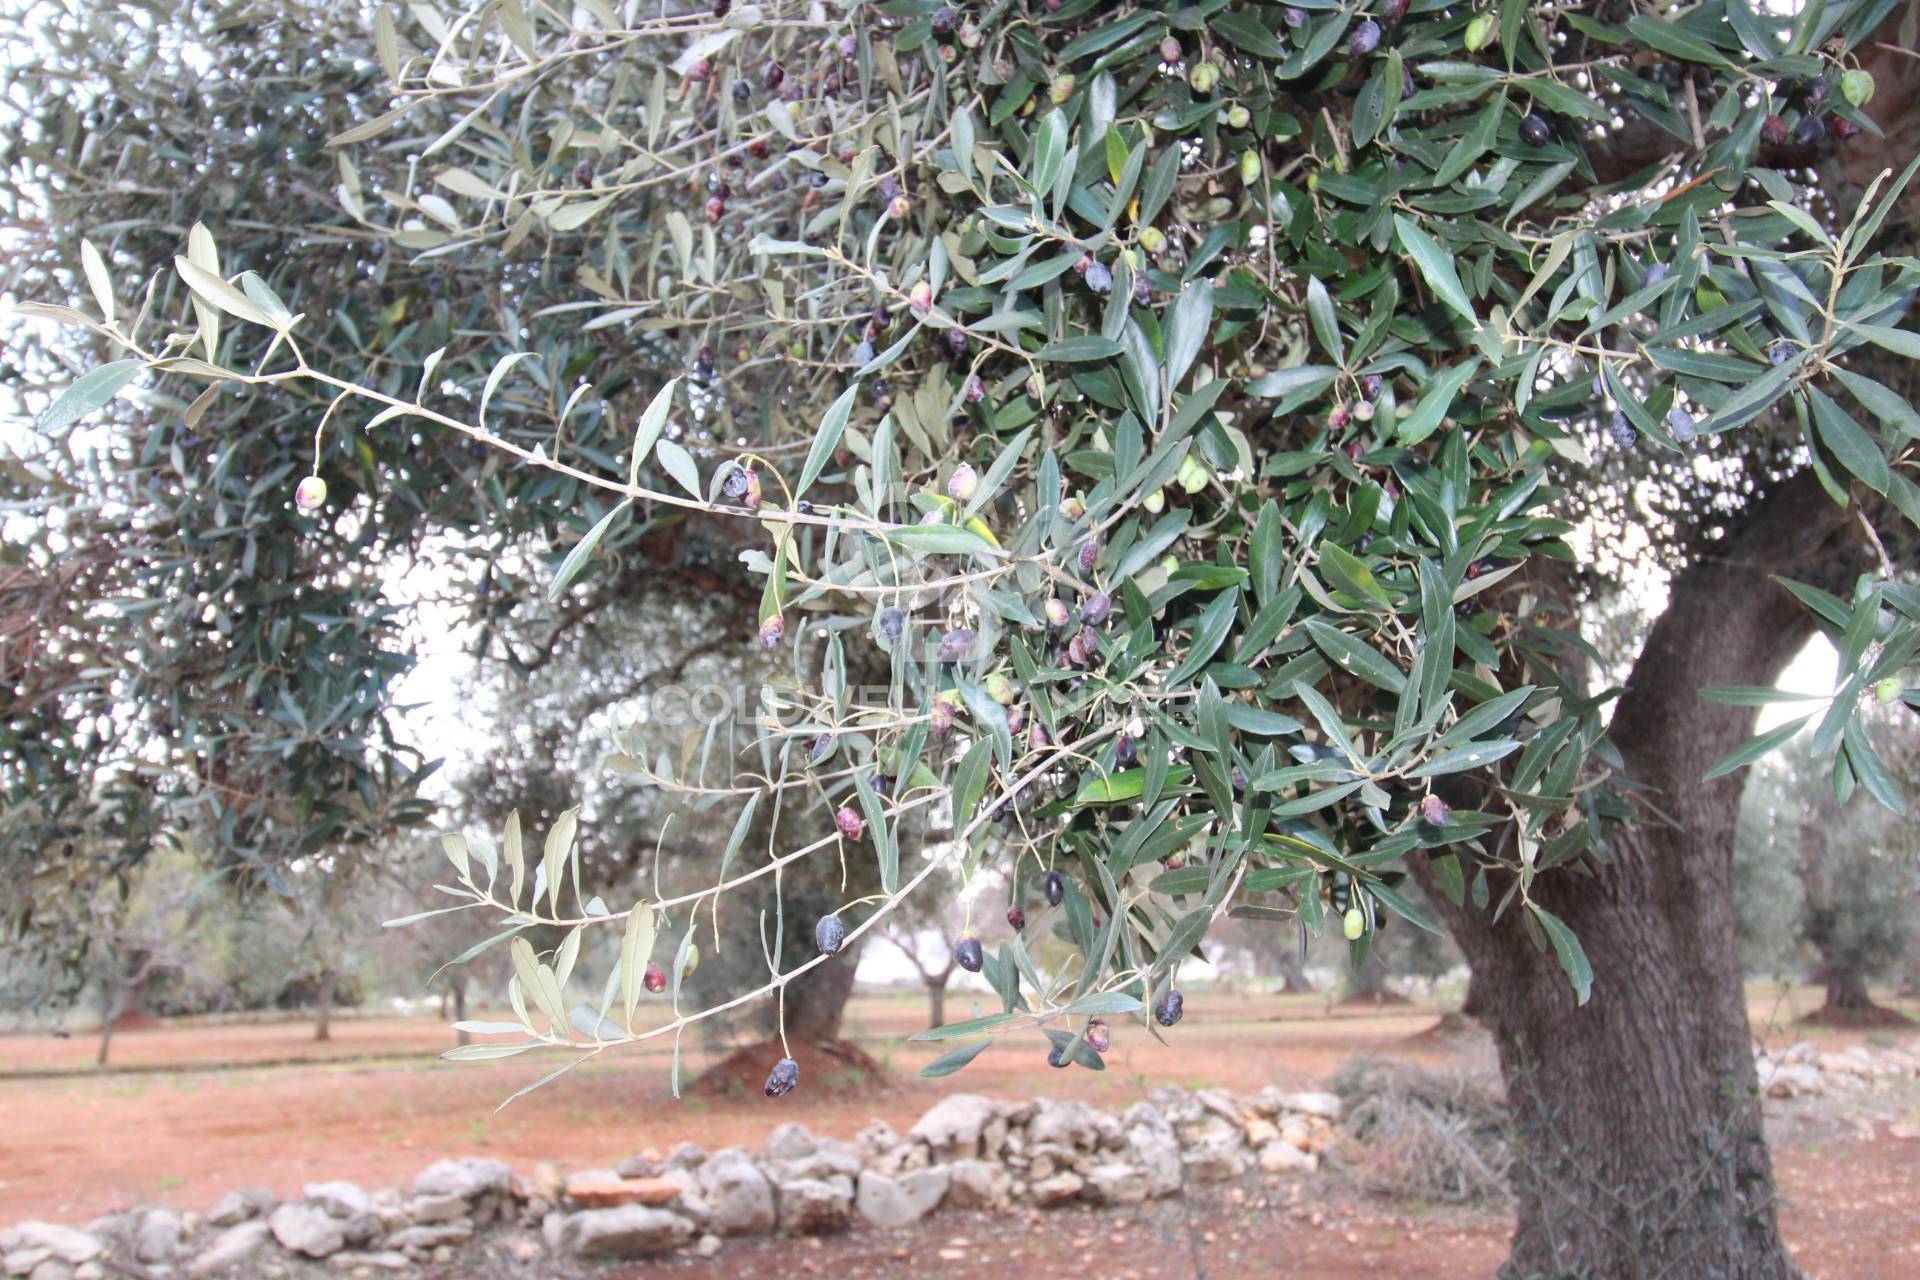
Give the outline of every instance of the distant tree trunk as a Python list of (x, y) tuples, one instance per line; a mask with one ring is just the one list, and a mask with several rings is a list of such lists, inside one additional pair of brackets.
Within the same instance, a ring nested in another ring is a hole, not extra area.
[(1835, 1010), (1860, 1011), (1878, 1007), (1872, 1001), (1864, 975), (1852, 968), (1830, 970), (1825, 976), (1826, 1008)]
[(818, 1041), (833, 1041), (839, 1038), (846, 1004), (852, 992), (857, 955), (844, 952), (809, 971), (791, 983), (785, 990), (785, 1026), (789, 1037)]
[(1877, 1009), (1868, 991), (1867, 976), (1857, 957), (1846, 948), (1836, 946), (1836, 912), (1843, 908), (1834, 901), (1829, 852), (1829, 835), (1844, 819), (1830, 789), (1823, 786), (1818, 790), (1814, 804), (1802, 828), (1798, 870), (1804, 894), (1803, 937), (1822, 957), (1816, 976), (1825, 987), (1825, 1011), (1843, 1014), (1857, 1014)]
[(1316, 989), (1305, 973), (1304, 964), (1297, 949), (1288, 945), (1276, 956), (1274, 970), (1279, 982), (1279, 990), (1284, 993), (1313, 993)]
[[(465, 1021), (467, 1017), (467, 990), (465, 977), (456, 976), (451, 979), (452, 985), (451, 991), (455, 1021)], [(462, 1046), (468, 1045), (471, 1041), (470, 1033), (462, 1029), (457, 1034), (457, 1043)]]
[(112, 1039), (118, 1022), (131, 1010), (138, 1010), (144, 1006), (144, 992), (155, 964), (151, 950), (139, 949), (122, 955), (116, 948), (106, 969), (102, 1002), (102, 1028), (96, 1055), (96, 1067), (108, 1064)]
[(115, 1023), (117, 1019), (117, 1009), (110, 1003), (103, 1018), (96, 1056), (96, 1066), (104, 1066), (108, 1063), (110, 1049)]
[(942, 973), (937, 981), (932, 977), (926, 977), (925, 984), (928, 992), (929, 1008), (929, 1028), (945, 1025), (944, 1008), (948, 974)]
[(1366, 961), (1358, 968), (1351, 971), (1348, 982), (1349, 989), (1348, 1000), (1354, 1002), (1370, 1002), (1379, 1003), (1388, 995), (1386, 986), (1387, 971), (1378, 954), (1377, 949), (1370, 949)]
[[(1742, 977), (1735, 948), (1731, 890), (1733, 835), (1742, 777), (1702, 782), (1707, 766), (1751, 735), (1755, 712), (1707, 702), (1697, 694), (1702, 686), (1770, 686), (1811, 633), (1803, 610), (1769, 573), (1839, 586), (1855, 565), (1844, 519), (1808, 474), (1787, 482), (1673, 582), (1668, 608), (1650, 632), (1609, 730), (1629, 776), (1659, 788), (1652, 801), (1675, 825), (1652, 819), (1613, 837), (1606, 861), (1592, 860), (1585, 875), (1551, 873), (1533, 881), (1530, 897), (1576, 933), (1594, 969), (1591, 1001), (1580, 1006), (1552, 951), (1529, 935), (1518, 903), (1501, 916), (1448, 902), (1423, 861), (1414, 867), (1470, 960), (1499, 1050), (1515, 1131), (1513, 1186), (1519, 1203), (1507, 1277), (1583, 1276), (1627, 1280), (1713, 1275), (1746, 1280), (1789, 1280), (1800, 1275), (1779, 1237), (1772, 1167), (1762, 1128)], [(1506, 888), (1495, 874), (1495, 901)]]
[(331, 967), (321, 969), (316, 986), (316, 1019), (313, 1040), (318, 1041), (329, 1041), (331, 1037), (330, 1027), (335, 981), (335, 974)]

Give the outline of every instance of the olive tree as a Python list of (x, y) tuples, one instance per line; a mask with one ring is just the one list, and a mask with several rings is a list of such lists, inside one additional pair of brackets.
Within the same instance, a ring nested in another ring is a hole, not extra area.
[(1798, 941), (1815, 956), (1812, 977), (1825, 988), (1824, 1005), (1815, 1017), (1840, 1023), (1905, 1022), (1904, 1016), (1874, 1004), (1867, 984), (1896, 965), (1914, 936), (1920, 851), (1910, 806), (1915, 790), (1916, 743), (1911, 719), (1902, 712), (1898, 721), (1871, 714), (1864, 719), (1883, 742), (1898, 808), (1849, 815), (1837, 804), (1824, 767), (1810, 757), (1805, 742), (1794, 742), (1773, 757), (1749, 784), (1737, 833), (1737, 894), (1743, 947), (1773, 954)]
[[(478, 451), (526, 490), (564, 484), (583, 532), (545, 587), (560, 601), (626, 566), (644, 538), (695, 521), (727, 555), (715, 579), (755, 586), (755, 635), (780, 661), (749, 709), (746, 754), (614, 755), (627, 774), (731, 819), (712, 882), (615, 901), (582, 893), (578, 820), (486, 841), (448, 834), (455, 907), (491, 919), (514, 964), (512, 1037), (456, 1055), (557, 1054), (559, 1069), (765, 1001), (779, 1019), (792, 992), (935, 876), (1000, 874), (1022, 930), (986, 949), (960, 901), (955, 959), (989, 978), (1003, 1011), (940, 1029), (942, 1075), (1038, 1026), (1055, 1065), (1098, 1068), (1109, 1019), (1158, 1035), (1183, 1017), (1177, 970), (1222, 914), (1341, 932), (1361, 964), (1385, 915), (1454, 935), (1497, 1039), (1518, 1133), (1513, 1273), (1785, 1275), (1734, 941), (1730, 876), (1740, 768), (1801, 732), (1842, 795), (1898, 800), (1857, 715), (1863, 698), (1919, 702), (1902, 677), (1920, 646), (1913, 468), (1911, 166), (1882, 174), (1883, 137), (1911, 137), (1912, 21), (1892, 0), (1839, 0), (1785, 17), (1739, 0), (1697, 6), (1179, 3), (579, 4), (560, 10), (508, 0), (464, 13), (374, 11), (365, 119), (327, 139), (345, 244), (422, 272), (484, 275), (486, 296), (422, 359), (310, 338), (331, 326), (266, 247), (236, 254), (216, 214), (138, 285), (89, 255), (90, 305), (38, 311), (86, 327), (119, 357), (82, 378), (49, 411), (65, 425), (141, 379), (326, 401), (293, 501), (321, 523), (344, 486), (379, 512), (387, 472), (353, 452), (385, 441)], [(1626, 587), (1666, 592), (1624, 685), (1610, 685), (1579, 624), (1593, 602)], [(1749, 737), (1781, 668), (1816, 630), (1841, 651), (1839, 687), (1781, 730)], [(641, 341), (678, 354), (676, 377), (579, 391), (557, 353)], [(764, 982), (716, 1002), (688, 998), (689, 961), (721, 935), (761, 948)], [(902, 827), (927, 820), (951, 836), (944, 862), (909, 856)], [(583, 938), (622, 938), (607, 973), (580, 970)], [(806, 1087), (791, 1056), (769, 1064), (768, 1095)], [(114, 308), (151, 282), (157, 306), (137, 321)]]

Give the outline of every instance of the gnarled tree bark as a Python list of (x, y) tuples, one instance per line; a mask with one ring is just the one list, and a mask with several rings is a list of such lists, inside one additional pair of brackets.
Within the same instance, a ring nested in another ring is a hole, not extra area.
[(1832, 583), (1853, 569), (1858, 554), (1846, 521), (1810, 475), (1799, 475), (1757, 504), (1673, 583), (1669, 607), (1650, 631), (1609, 732), (1630, 776), (1655, 788), (1653, 802), (1673, 823), (1648, 822), (1618, 834), (1607, 862), (1545, 875), (1533, 882), (1532, 898), (1576, 931), (1595, 969), (1591, 1000), (1581, 1007), (1551, 951), (1534, 945), (1514, 908), (1499, 919), (1431, 892), (1473, 967), (1475, 1000), (1496, 1037), (1515, 1127), (1517, 1223), (1506, 1277), (1583, 1276), (1636, 1280), (1714, 1275), (1736, 1280), (1785, 1280), (1798, 1274), (1778, 1234), (1771, 1162), (1764, 1140), (1742, 978), (1735, 949), (1731, 891), (1733, 834), (1742, 776), (1702, 782), (1709, 765), (1751, 735), (1755, 712), (1706, 702), (1698, 689), (1718, 685), (1770, 685), (1812, 634), (1801, 605), (1769, 575)]

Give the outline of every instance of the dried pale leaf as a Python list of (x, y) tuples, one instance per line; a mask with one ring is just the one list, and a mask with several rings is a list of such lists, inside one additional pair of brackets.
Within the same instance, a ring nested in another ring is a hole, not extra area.
[(110, 274), (101, 254), (91, 241), (82, 239), (81, 252), (83, 267), (91, 291), (105, 321), (110, 325), (115, 319), (115, 303)]

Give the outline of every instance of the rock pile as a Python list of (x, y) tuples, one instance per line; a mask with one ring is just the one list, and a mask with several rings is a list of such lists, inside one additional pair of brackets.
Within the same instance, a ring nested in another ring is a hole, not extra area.
[(1861, 1043), (1837, 1052), (1826, 1051), (1814, 1042), (1799, 1042), (1775, 1054), (1759, 1052), (1755, 1061), (1760, 1088), (1767, 1097), (1777, 1099), (1827, 1095), (1872, 1087), (1876, 1083), (1902, 1077), (1920, 1077), (1920, 1040), (1910, 1040), (1904, 1046), (1874, 1047)]
[(321, 1260), (346, 1271), (398, 1271), (423, 1262), (452, 1260), (456, 1247), (496, 1223), (518, 1220), (525, 1198), (507, 1164), (482, 1158), (439, 1161), (418, 1175), (410, 1191), (388, 1190), (370, 1193), (347, 1181), (308, 1184), (300, 1199), (281, 1202), (270, 1192), (257, 1190), (229, 1192), (207, 1215), (179, 1214), (163, 1209), (135, 1210), (98, 1219), (84, 1231), (31, 1221), (0, 1232), (0, 1274), (32, 1280), (103, 1280), (107, 1275), (136, 1274), (158, 1280), (256, 1274), (274, 1248), (294, 1257)]
[(1312, 1172), (1332, 1138), (1341, 1103), (1333, 1094), (1268, 1092), (1240, 1099), (1219, 1091), (1164, 1090), (1116, 1115), (1079, 1102), (1003, 1102), (965, 1093), (949, 1096), (924, 1115), (904, 1137), (877, 1121), (851, 1141), (816, 1136), (798, 1124), (784, 1124), (769, 1133), (757, 1152), (737, 1146), (708, 1154), (691, 1144), (632, 1157), (613, 1169), (562, 1175), (548, 1168), (536, 1173), (527, 1211), (541, 1216), (546, 1244), (558, 1255), (634, 1258), (696, 1242), (711, 1252), (724, 1237), (768, 1234), (815, 1235), (862, 1225), (905, 1227), (943, 1206), (994, 1211), (1018, 1204), (1051, 1207), (1075, 1201), (1116, 1205), (1176, 1194), (1187, 1184), (1226, 1180), (1254, 1170)]
[(521, 1179), (503, 1162), (481, 1159), (444, 1160), (423, 1171), (408, 1190), (367, 1191), (344, 1180), (310, 1184), (292, 1201), (259, 1190), (231, 1192), (205, 1216), (152, 1208), (111, 1215), (81, 1230), (34, 1221), (0, 1232), (0, 1275), (28, 1280), (103, 1280), (125, 1262), (153, 1280), (262, 1274), (273, 1260), (321, 1260), (347, 1274), (369, 1275), (451, 1260), (480, 1233), (495, 1227), (519, 1232), (514, 1250), (580, 1260), (644, 1257), (688, 1246), (712, 1254), (728, 1236), (815, 1235), (866, 1225), (904, 1227), (944, 1206), (992, 1211), (1011, 1207), (1133, 1203), (1251, 1172), (1312, 1172), (1333, 1137), (1341, 1103), (1333, 1094), (1266, 1091), (1249, 1098), (1167, 1089), (1116, 1114), (1078, 1102), (1041, 1100), (1017, 1103), (958, 1093), (942, 1100), (902, 1136), (877, 1120), (850, 1142), (816, 1135), (796, 1123), (772, 1129), (757, 1151), (735, 1146), (709, 1154), (692, 1143), (633, 1156), (611, 1169), (567, 1173), (548, 1162)]
[[(692, 1143), (632, 1156), (611, 1169), (570, 1172), (543, 1162), (521, 1178), (499, 1160), (445, 1159), (420, 1172), (409, 1188), (369, 1192), (344, 1180), (310, 1184), (288, 1202), (262, 1190), (230, 1192), (206, 1215), (145, 1208), (108, 1216), (80, 1229), (31, 1220), (0, 1231), (0, 1275), (12, 1280), (101, 1280), (124, 1273), (159, 1280), (286, 1274), (301, 1259), (359, 1278), (455, 1260), (463, 1248), (503, 1249), (521, 1263), (638, 1258), (686, 1248), (711, 1255), (731, 1236), (824, 1234), (864, 1225), (904, 1227), (943, 1207), (972, 1210), (1132, 1204), (1251, 1174), (1312, 1174), (1337, 1137), (1344, 1106), (1337, 1094), (1266, 1089), (1253, 1096), (1162, 1088), (1116, 1114), (1076, 1101), (1004, 1101), (968, 1094), (948, 1095), (902, 1135), (877, 1120), (850, 1141), (815, 1135), (796, 1123), (773, 1128), (757, 1150), (732, 1146), (710, 1154)], [(1894, 1077), (1920, 1077), (1920, 1039), (1899, 1048), (1855, 1047), (1835, 1054), (1805, 1043), (1757, 1060), (1761, 1088), (1774, 1099), (1873, 1087)]]

